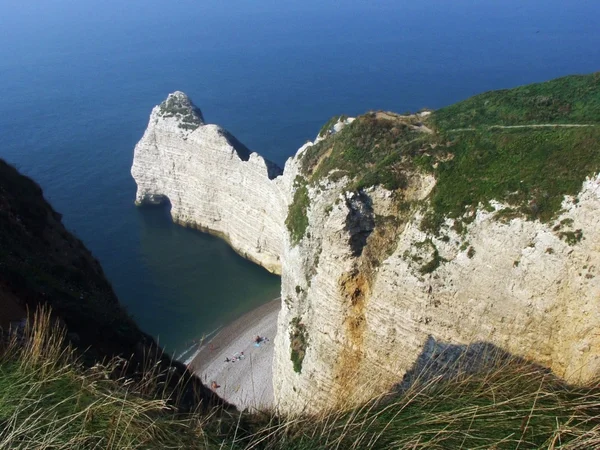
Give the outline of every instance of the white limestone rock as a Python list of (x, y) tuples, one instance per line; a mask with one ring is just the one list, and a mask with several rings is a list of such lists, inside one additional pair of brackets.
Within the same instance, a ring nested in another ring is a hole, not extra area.
[[(474, 343), (486, 343), (549, 368), (568, 381), (578, 383), (592, 380), (600, 370), (600, 268), (600, 176), (585, 180), (577, 199), (565, 199), (561, 215), (551, 224), (517, 218), (504, 223), (491, 212), (480, 209), (464, 235), (460, 236), (447, 225), (439, 237), (426, 234), (418, 228), (423, 215), (417, 210), (396, 232), (387, 257), (376, 267), (368, 264), (369, 247), (378, 245), (376, 231), (369, 231), (369, 215), (384, 215), (389, 206), (389, 192), (380, 188), (368, 189), (359, 208), (352, 205), (352, 196), (344, 191), (344, 182), (331, 183), (319, 192), (310, 189), (309, 224), (306, 237), (295, 247), (285, 233), (281, 293), (285, 303), (280, 314), (274, 365), (274, 389), (279, 409), (291, 413), (305, 411), (313, 412), (359, 403), (394, 388), (419, 360), (430, 358), (443, 347), (447, 358), (456, 357)], [(300, 374), (296, 372), (290, 359), (290, 332), (295, 317), (300, 317), (305, 329), (308, 343)], [(425, 199), (436, 183), (430, 176), (412, 182), (413, 199)], [(435, 248), (446, 261), (430, 273), (421, 273), (421, 268), (433, 257)], [(352, 236), (368, 230), (369, 234), (360, 255), (352, 250)], [(573, 232), (582, 238), (579, 242), (566, 243), (564, 232)], [(495, 202), (496, 210), (505, 207)], [(363, 218), (348, 220), (357, 214)]]
[(237, 252), (274, 273), (279, 273), (281, 269), (280, 257), (282, 250), (283, 223), (286, 210), (279, 187), (281, 171), (277, 166), (259, 155), (250, 151), (225, 130), (218, 126), (205, 124), (201, 113), (182, 92), (175, 92), (152, 111), (147, 129), (135, 148), (131, 173), (137, 184), (136, 204), (157, 203), (169, 200), (171, 207), (171, 216), (175, 222), (206, 231), (226, 239)]

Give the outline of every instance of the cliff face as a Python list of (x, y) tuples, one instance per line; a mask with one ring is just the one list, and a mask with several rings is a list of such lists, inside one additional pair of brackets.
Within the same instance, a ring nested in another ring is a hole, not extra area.
[[(118, 354), (143, 339), (143, 335), (121, 307), (99, 264), (81, 242), (67, 231), (61, 223), (61, 217), (43, 198), (42, 190), (31, 180), (23, 176), (4, 161), (0, 161), (0, 246), (0, 292), (3, 303), (12, 300), (13, 310), (11, 321), (25, 317), (25, 309), (35, 310), (37, 304), (48, 303), (67, 325), (83, 348), (90, 346), (91, 354), (101, 355)], [(4, 329), (9, 325), (5, 320)]]
[[(263, 174), (254, 197), (247, 197), (248, 216), (263, 224), (271, 216), (265, 242), (277, 242), (270, 253), (281, 260), (282, 304), (275, 343), (274, 384), (276, 403), (284, 411), (295, 412), (356, 404), (395, 387), (419, 360), (441, 365), (459, 359), (471, 343), (486, 343), (544, 366), (572, 382), (583, 383), (594, 378), (600, 368), (600, 339), (595, 331), (600, 325), (600, 246), (600, 75), (593, 74), (481, 95), (439, 111), (402, 116), (384, 112), (370, 113), (355, 119), (336, 118), (326, 125), (315, 142), (306, 144), (286, 164), (284, 175), (272, 180)], [(138, 201), (165, 195), (171, 200), (177, 221), (182, 213), (188, 222), (205, 228), (225, 230), (240, 220), (206, 206), (201, 194), (212, 185), (236, 193), (221, 169), (238, 170), (242, 180), (249, 164), (223, 146), (209, 161), (230, 161), (206, 166), (211, 149), (202, 126), (190, 133), (176, 130), (154, 111), (149, 129), (136, 149), (133, 173), (139, 183)], [(245, 244), (228, 237), (234, 247), (249, 255), (248, 242), (256, 249), (254, 233)], [(155, 156), (147, 158), (143, 172), (137, 159), (151, 150)], [(187, 154), (187, 165), (177, 162)]]
[[(558, 375), (576, 383), (593, 379), (600, 370), (600, 338), (595, 331), (600, 325), (600, 281), (598, 270), (600, 261), (600, 177), (594, 177), (585, 181), (578, 197), (564, 201), (564, 212), (548, 225), (516, 218), (506, 222), (496, 220), (496, 212), (479, 210), (466, 231), (459, 235), (450, 227), (438, 237), (420, 231), (421, 216), (417, 213), (394, 231), (385, 231), (386, 223), (378, 223), (377, 216), (386, 216), (391, 206), (391, 192), (378, 188), (359, 196), (349, 194), (338, 184), (329, 184), (320, 192), (311, 190), (306, 237), (294, 247), (287, 238), (283, 257), (282, 290), (283, 306), (280, 314), (274, 365), (275, 396), (281, 409), (292, 412), (306, 409), (310, 411), (358, 403), (393, 388), (420, 358), (434, 358), (443, 346), (451, 344), (454, 349), (445, 351), (443, 357), (449, 361), (458, 358), (468, 345), (475, 342), (491, 343), (510, 353), (550, 368)], [(416, 199), (424, 198), (433, 186), (433, 178), (414, 179)], [(568, 243), (559, 234), (576, 229), (583, 234), (581, 241)], [(301, 367), (294, 367), (293, 348), (301, 343), (305, 347)], [(440, 266), (430, 273), (423, 269), (435, 256), (439, 252)], [(352, 244), (367, 235), (361, 254)], [(381, 259), (380, 264), (370, 261), (373, 250)]]
[(222, 237), (241, 255), (261, 265), (271, 272), (281, 273), (282, 226), (285, 211), (280, 190), (279, 176), (283, 172), (275, 164), (250, 151), (220, 126), (204, 124), (202, 115), (183, 93), (177, 92), (172, 94), (160, 105), (153, 109), (147, 129), (135, 149), (131, 172), (137, 184), (136, 204), (170, 201), (171, 215), (175, 222), (200, 229)]

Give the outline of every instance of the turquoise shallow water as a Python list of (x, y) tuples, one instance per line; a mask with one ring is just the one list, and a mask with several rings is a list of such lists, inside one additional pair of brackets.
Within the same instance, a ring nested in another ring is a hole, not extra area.
[(105, 1), (100, 4), (70, 0), (48, 0), (44, 2), (0, 2), (0, 155), (42, 184), (48, 199), (63, 213), (66, 225), (78, 234), (99, 259), (120, 298), (142, 327), (174, 351), (185, 348), (190, 341), (228, 322), (257, 305), (278, 295), (279, 279), (239, 257), (220, 240), (171, 224), (165, 209), (134, 207), (135, 185), (129, 173), (134, 145), (143, 133), (151, 108), (173, 90), (185, 90), (203, 110), (206, 120), (226, 127), (248, 146), (281, 164), (334, 114), (356, 115), (371, 109), (387, 109), (401, 112), (426, 107), (437, 108), (485, 90), (508, 87), (569, 74), (600, 70), (599, 2), (521, 1), (487, 2), (433, 0), (429, 2), (379, 1), (243, 1)]

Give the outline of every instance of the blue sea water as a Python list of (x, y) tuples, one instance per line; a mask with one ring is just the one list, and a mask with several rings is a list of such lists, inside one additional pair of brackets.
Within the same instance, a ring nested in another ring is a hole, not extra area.
[(574, 73), (600, 71), (600, 1), (477, 1), (305, 0), (299, 3), (283, 0), (242, 0), (116, 1), (52, 0), (24, 2), (0, 0), (0, 155), (39, 182), (55, 208), (64, 214), (64, 221), (98, 257), (121, 300), (143, 328), (176, 354), (189, 343), (278, 294), (279, 279), (237, 256), (222, 240), (170, 224), (168, 212), (160, 208), (136, 208), (133, 204), (135, 185), (129, 173), (135, 144), (144, 131), (151, 108), (174, 90), (185, 90), (202, 110), (207, 121), (225, 126), (250, 148), (281, 164), (334, 114), (356, 115), (371, 109), (402, 111), (441, 107), (485, 90), (505, 88)]

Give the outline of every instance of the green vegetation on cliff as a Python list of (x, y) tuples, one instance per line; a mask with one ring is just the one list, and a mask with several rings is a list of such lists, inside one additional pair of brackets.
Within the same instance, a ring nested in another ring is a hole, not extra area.
[(302, 365), (308, 344), (308, 336), (306, 327), (302, 322), (300, 317), (295, 317), (290, 324), (290, 332), (291, 352), (290, 357), (293, 364), (294, 370), (297, 373), (301, 373), (302, 369)]
[(168, 96), (168, 98), (159, 105), (159, 113), (164, 117), (177, 117), (180, 121), (177, 127), (187, 130), (194, 130), (203, 123), (203, 117), (199, 108), (192, 104), (188, 97), (181, 93), (175, 93)]
[(348, 117), (344, 115), (338, 115), (340, 116), (335, 116), (333, 117), (327, 122), (323, 125), (319, 132), (319, 136), (324, 137), (330, 130), (338, 121), (345, 121)]
[(600, 171), (600, 127), (586, 128), (525, 129), (509, 129), (443, 133), (444, 138), (451, 142), (452, 158), (439, 163), (435, 173), (437, 183), (431, 196), (434, 217), (432, 222), (436, 228), (445, 216), (458, 218), (468, 209), (472, 209), (493, 199), (507, 203), (519, 214), (530, 219), (538, 219), (545, 222), (556, 216), (565, 195), (577, 195), (586, 177)]
[(346, 174), (351, 181), (347, 189), (352, 190), (379, 185), (401, 194), (411, 174), (417, 170), (433, 174), (438, 182), (430, 196), (431, 209), (423, 224), (424, 228), (436, 232), (444, 217), (459, 218), (480, 205), (487, 206), (492, 199), (510, 204), (514, 214), (547, 222), (557, 215), (564, 195), (576, 195), (587, 176), (600, 172), (600, 72), (588, 75), (577, 75), (511, 89), (484, 93), (427, 115), (399, 115), (381, 112), (365, 114), (339, 132), (308, 148), (302, 156), (302, 171), (310, 183), (316, 183), (324, 177), (338, 179)]
[(416, 116), (400, 116), (389, 113), (369, 113), (358, 118), (339, 132), (306, 149), (301, 161), (303, 173), (308, 176), (310, 182), (315, 183), (326, 176), (338, 178), (345, 175), (353, 181), (352, 190), (379, 184), (392, 190), (404, 187), (406, 183), (406, 173), (415, 168), (422, 147), (432, 140), (431, 134), (425, 132)]
[(307, 210), (310, 204), (310, 200), (306, 184), (302, 177), (297, 177), (294, 184), (295, 189), (293, 201), (288, 210), (288, 214), (285, 222), (289, 232), (292, 244), (295, 245), (304, 237), (308, 224)]
[[(441, 160), (433, 172), (438, 180), (431, 197), (435, 217), (432, 223), (437, 227), (444, 216), (460, 217), (467, 208), (473, 208), (480, 204), (486, 205), (492, 199), (508, 203), (519, 213), (527, 218), (548, 221), (559, 211), (564, 195), (576, 195), (587, 176), (600, 172), (600, 72), (591, 75), (566, 77), (546, 82), (505, 90), (485, 93), (435, 112), (431, 118), (440, 141), (446, 143)], [(432, 160), (437, 159), (439, 152), (432, 152)]]
[(439, 110), (434, 113), (436, 126), (443, 130), (458, 128), (487, 127), (493, 125), (510, 126), (540, 124), (597, 124), (600, 120), (600, 72), (587, 75), (576, 75), (564, 77), (545, 82), (526, 85), (511, 89), (497, 90), (484, 93)]

